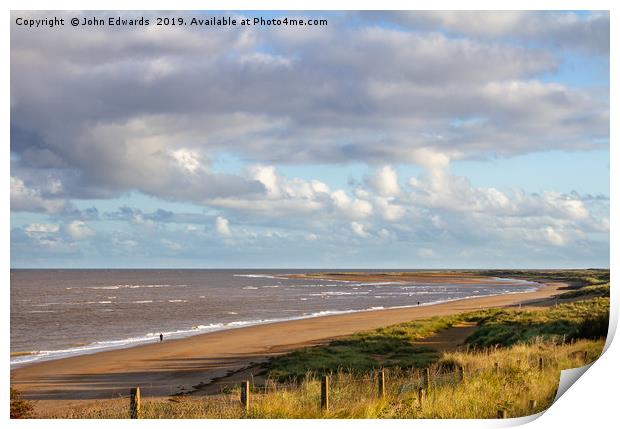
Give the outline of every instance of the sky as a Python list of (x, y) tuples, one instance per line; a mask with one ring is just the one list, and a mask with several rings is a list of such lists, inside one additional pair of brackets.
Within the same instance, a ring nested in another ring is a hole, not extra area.
[[(11, 31), (11, 267), (110, 268), (565, 268), (609, 267), (609, 13), (596, 11), (396, 12), (122, 12), (123, 17), (160, 16), (312, 17), (328, 19), (327, 27), (156, 27), (64, 27), (32, 29), (14, 24), (17, 17), (42, 18), (50, 13), (13, 11)], [(114, 12), (58, 12), (57, 16), (119, 16)]]

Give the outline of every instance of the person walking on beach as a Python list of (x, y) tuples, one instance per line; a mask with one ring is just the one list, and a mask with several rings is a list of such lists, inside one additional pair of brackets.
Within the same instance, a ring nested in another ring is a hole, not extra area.
[(163, 340), (163, 333), (160, 333), (159, 338), (160, 338), (160, 342), (164, 341)]

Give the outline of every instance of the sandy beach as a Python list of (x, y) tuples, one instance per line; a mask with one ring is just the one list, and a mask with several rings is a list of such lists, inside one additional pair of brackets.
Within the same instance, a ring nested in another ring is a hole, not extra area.
[(268, 357), (303, 347), (318, 344), (344, 335), (407, 321), (492, 307), (541, 304), (557, 293), (559, 289), (567, 286), (563, 283), (547, 283), (535, 292), (476, 298), (418, 307), (370, 311), (267, 324), (210, 333), (129, 348), (42, 362), (16, 368), (11, 371), (11, 385), (23, 392), (24, 398), (48, 403), (48, 400), (64, 402), (76, 400), (108, 399), (126, 395), (130, 388), (137, 386), (141, 388), (143, 396), (158, 397), (195, 390), (195, 386), (205, 386), (215, 380), (252, 365), (265, 361)]

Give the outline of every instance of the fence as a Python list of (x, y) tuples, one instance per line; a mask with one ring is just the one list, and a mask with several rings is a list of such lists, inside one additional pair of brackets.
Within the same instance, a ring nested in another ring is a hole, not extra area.
[[(396, 395), (413, 392), (418, 402), (419, 407), (423, 405), (428, 393), (436, 387), (449, 385), (455, 387), (461, 383), (466, 383), (469, 378), (484, 372), (488, 373), (489, 369), (469, 369), (463, 366), (454, 366), (449, 368), (438, 366), (433, 366), (409, 371), (409, 377), (405, 377), (405, 383), (402, 376), (391, 380), (386, 376), (387, 370), (381, 369), (371, 376), (363, 377), (355, 377), (355, 381), (369, 383), (368, 386), (376, 385), (376, 398), (380, 399), (386, 396), (386, 391), (390, 390)], [(296, 383), (279, 383), (274, 380), (265, 380), (264, 385), (260, 386), (254, 385), (253, 380), (245, 380), (236, 385), (240, 388), (238, 402), (242, 410), (246, 413), (250, 411), (252, 394), (266, 394), (271, 391), (286, 390), (293, 391), (301, 387)], [(317, 407), (324, 411), (330, 410), (330, 389), (339, 384), (328, 375), (323, 375), (320, 380), (320, 401), (317, 401)], [(135, 419), (142, 418), (140, 388), (132, 388), (130, 394), (130, 418)], [(541, 371), (545, 369), (545, 360), (540, 357), (523, 363), (531, 369)], [(509, 370), (501, 367), (499, 362), (495, 362), (491, 370), (493, 374), (500, 376), (502, 370)], [(504, 408), (497, 408), (497, 418), (509, 418), (508, 410)], [(530, 398), (528, 408), (533, 411), (538, 405), (536, 400)], [(226, 391), (231, 387), (231, 383), (222, 383)], [(521, 360), (517, 360), (515, 365), (522, 366)]]

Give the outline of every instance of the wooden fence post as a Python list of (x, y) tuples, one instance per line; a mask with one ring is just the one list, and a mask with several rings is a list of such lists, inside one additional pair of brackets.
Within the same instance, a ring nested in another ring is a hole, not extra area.
[(460, 382), (464, 382), (465, 380), (465, 371), (464, 366), (459, 366), (459, 376)]
[(325, 376), (322, 377), (321, 384), (321, 407), (324, 411), (329, 409), (329, 377), (325, 375)]
[(431, 382), (430, 373), (430, 368), (426, 367), (424, 373), (423, 385), (426, 391), (429, 391), (430, 389)]
[(140, 389), (141, 388), (137, 387), (130, 390), (130, 419), (141, 419), (141, 402)]
[(378, 397), (380, 398), (384, 397), (385, 393), (385, 373), (383, 369), (381, 369), (378, 374)]
[(423, 404), (426, 391), (421, 386), (418, 390), (418, 397), (419, 405), (422, 406)]
[(585, 350), (583, 356), (584, 362), (587, 362), (588, 356), (588, 352), (586, 351)]
[(507, 413), (505, 409), (499, 409), (497, 414), (497, 418), (500, 419), (506, 419), (507, 417)]
[(246, 380), (241, 383), (240, 401), (241, 401), (242, 406), (246, 412), (249, 411), (250, 394), (249, 389), (249, 381)]
[(496, 362), (494, 364), (494, 370), (495, 374), (499, 374), (499, 364), (500, 363)]
[(543, 371), (544, 365), (543, 358), (541, 357), (539, 357), (539, 371)]

